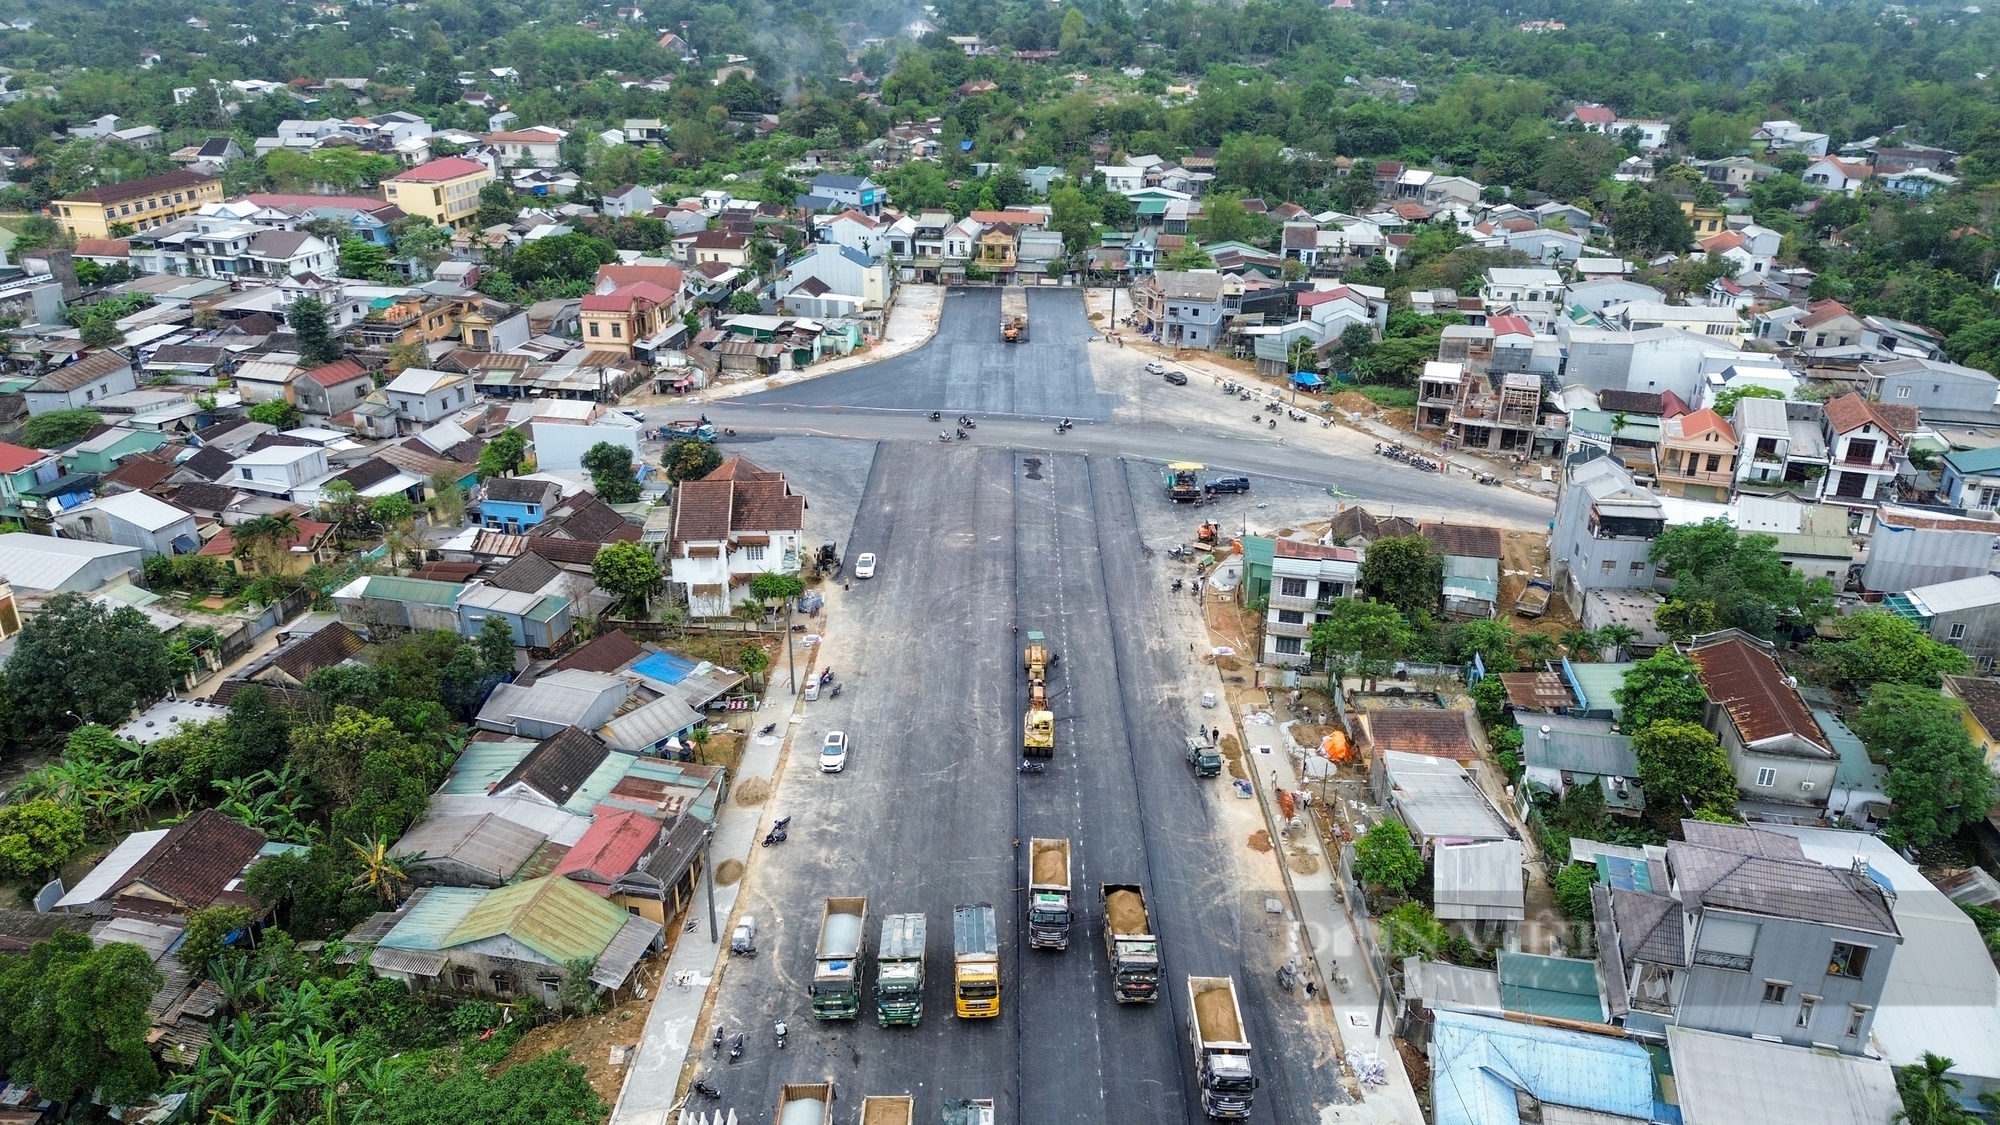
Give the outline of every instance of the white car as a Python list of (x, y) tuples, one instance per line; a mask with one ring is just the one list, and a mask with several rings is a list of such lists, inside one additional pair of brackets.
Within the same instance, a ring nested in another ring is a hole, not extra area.
[(1145, 371), (1150, 374), (1160, 375), (1164, 373), (1166, 369), (1163, 362), (1155, 360), (1150, 362), (1145, 365)]
[(873, 553), (861, 553), (855, 562), (854, 576), (861, 579), (869, 579), (875, 576), (877, 562), (876, 557)]
[(621, 408), (619, 412), (636, 421), (646, 421), (646, 416), (643, 411), (631, 408)]
[(843, 731), (831, 731), (826, 735), (821, 749), (820, 768), (821, 773), (835, 773), (843, 771), (847, 762), (848, 748), (847, 737)]

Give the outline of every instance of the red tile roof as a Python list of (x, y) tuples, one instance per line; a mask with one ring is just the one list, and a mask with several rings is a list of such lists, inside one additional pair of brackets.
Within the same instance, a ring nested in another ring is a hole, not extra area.
[(1809, 328), (1838, 317), (1850, 317), (1854, 315), (1848, 307), (1835, 300), (1828, 299), (1817, 302), (1813, 302), (1808, 305), (1808, 315), (1799, 321), (1800, 328)]
[(609, 884), (634, 869), (660, 837), (661, 824), (635, 811), (600, 809), (584, 834), (555, 867), (553, 874), (568, 877), (601, 893), (607, 893)]
[(305, 378), (325, 387), (334, 387), (368, 375), (367, 369), (358, 362), (348, 357), (311, 370), (305, 373)]
[(257, 206), (290, 209), (324, 208), (337, 209), (348, 209), (371, 212), (389, 207), (381, 198), (340, 195), (326, 195), (279, 193), (251, 193), (243, 197)]
[[(251, 900), (243, 891), (228, 889), (269, 839), (262, 833), (237, 822), (210, 808), (195, 812), (173, 828), (122, 878), (112, 894), (123, 904), (175, 913), (199, 909), (221, 902), (246, 906)], [(142, 885), (159, 897), (119, 893)]]
[(78, 257), (129, 257), (130, 244), (128, 239), (106, 239), (88, 238), (78, 240), (73, 253)]
[(1609, 107), (1600, 105), (1577, 105), (1573, 111), (1573, 117), (1580, 122), (1586, 124), (1607, 125), (1616, 121), (1616, 111)]
[(1308, 543), (1285, 539), (1278, 539), (1274, 544), (1274, 553), (1277, 557), (1330, 560), (1359, 561), (1359, 553), (1349, 548), (1324, 546), (1317, 543)]
[(1744, 742), (1751, 745), (1790, 734), (1805, 740), (1831, 757), (1827, 741), (1810, 712), (1773, 657), (1754, 644), (1739, 637), (1731, 637), (1693, 649), (1687, 654), (1697, 667), (1699, 679), (1709, 699), (1724, 708)]
[(9, 443), (0, 442), (0, 473), (14, 473), (48, 459), (51, 455), (35, 449)]
[(1872, 424), (1892, 436), (1898, 433), (1896, 426), (1879, 412), (1877, 404), (1871, 402), (1859, 393), (1850, 393), (1825, 402), (1823, 409), (1825, 417), (1832, 426), (1835, 433), (1844, 434)]
[(1002, 223), (1039, 227), (1043, 226), (1047, 221), (1046, 217), (1037, 212), (1021, 210), (1003, 210), (999, 211), (973, 210), (969, 216), (976, 222), (989, 225)]
[(599, 266), (595, 279), (598, 286), (609, 280), (615, 287), (643, 281), (650, 281), (671, 292), (677, 292), (684, 286), (684, 272), (677, 266), (652, 266), (608, 264)]
[(478, 162), (460, 157), (443, 157), (407, 170), (391, 178), (397, 182), (431, 183), (454, 179), (469, 175), (487, 172), (486, 166)]
[(1736, 437), (1730, 424), (1712, 409), (1704, 409), (1680, 416), (1677, 419), (1682, 437), (1693, 437), (1713, 431), (1719, 434), (1729, 443), (1734, 444)]
[(1502, 335), (1517, 335), (1531, 337), (1535, 334), (1532, 327), (1524, 317), (1513, 315), (1502, 315), (1488, 318), (1487, 326), (1496, 338)]

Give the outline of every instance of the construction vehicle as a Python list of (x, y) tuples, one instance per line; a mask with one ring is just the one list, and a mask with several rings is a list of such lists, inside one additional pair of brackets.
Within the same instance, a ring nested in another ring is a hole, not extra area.
[(977, 1019), (996, 1017), (1000, 1011), (1000, 972), (995, 911), (990, 903), (956, 905), (953, 918), (954, 940), (954, 982), (956, 1013), (960, 1018)]
[(832, 1083), (787, 1083), (782, 1086), (776, 1113), (773, 1119), (775, 1125), (832, 1125), (833, 1115), (834, 1088)]
[(713, 425), (702, 419), (685, 419), (670, 421), (662, 430), (662, 437), (668, 441), (684, 439), (692, 439), (707, 443), (715, 443), (718, 439), (717, 431)]
[(995, 1125), (995, 1102), (991, 1099), (946, 1099), (943, 1106), (943, 1125)]
[(1213, 778), (1219, 776), (1221, 769), (1221, 758), (1214, 742), (1194, 736), (1186, 736), (1186, 760), (1196, 778)]
[(1101, 890), (1104, 911), (1106, 955), (1113, 974), (1114, 996), (1119, 1003), (1155, 1002), (1159, 997), (1160, 961), (1158, 940), (1151, 932), (1150, 920), (1141, 888), (1133, 884), (1103, 884)]
[(886, 915), (882, 923), (877, 962), (876, 1006), (879, 1026), (915, 1026), (921, 1023), (927, 919), (923, 912)]
[(1206, 495), (1200, 478), (1205, 466), (1199, 463), (1187, 462), (1174, 462), (1167, 465), (1164, 474), (1167, 495), (1172, 501), (1201, 503)]
[(860, 1004), (859, 993), (867, 901), (866, 897), (828, 897), (825, 904), (810, 994), (814, 1017), (821, 1020), (857, 1018)]
[(1195, 539), (1199, 543), (1214, 546), (1220, 543), (1220, 526), (1218, 521), (1206, 521), (1198, 526)]
[(863, 1097), (859, 1125), (915, 1125), (914, 1100), (910, 1095), (886, 1096), (882, 1094)]
[(1029, 318), (1025, 288), (1015, 285), (1003, 287), (1001, 301), (1001, 337), (1006, 343), (1027, 342), (1029, 338)]
[(1189, 1035), (1194, 1052), (1203, 1111), (1212, 1119), (1248, 1119), (1258, 1080), (1252, 1075), (1248, 1042), (1232, 977), (1187, 977), (1189, 1000)]
[(1029, 701), (1023, 720), (1023, 754), (1027, 757), (1053, 758), (1053, 715), (1047, 704), (1047, 674), (1050, 657), (1044, 634), (1030, 629), (1023, 657), (1029, 684)]
[(1071, 871), (1071, 845), (1068, 839), (1032, 838), (1030, 850), (1030, 899), (1029, 918), (1030, 948), (1067, 950), (1070, 917)]

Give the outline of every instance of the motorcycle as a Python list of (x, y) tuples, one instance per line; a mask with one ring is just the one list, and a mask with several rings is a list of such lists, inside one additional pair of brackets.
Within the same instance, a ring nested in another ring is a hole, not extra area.
[(1277, 419), (1274, 417), (1269, 420), (1268, 425), (1270, 429), (1275, 430), (1277, 427)]
[(970, 436), (967, 430), (960, 428), (956, 432), (957, 440), (967, 440)]
[(740, 1060), (744, 1049), (744, 1036), (739, 1033), (732, 1042), (729, 1053), (729, 1059), (732, 1064)]
[(775, 1023), (774, 1029), (776, 1045), (778, 1049), (783, 1049), (786, 1045), (788, 1034), (788, 1026), (784, 1021), (780, 1020)]
[(932, 421), (940, 421), (942, 416), (940, 411), (935, 411), (935, 410), (929, 413), (929, 419)]
[(941, 431), (938, 439), (940, 442), (949, 443), (952, 439), (950, 433)]
[(713, 1057), (719, 1057), (724, 1041), (724, 1034), (719, 1025), (715, 1029), (711, 1044)]
[(836, 683), (832, 688), (830, 695), (831, 698), (836, 698), (840, 695), (844, 685)]
[(1262, 423), (1264, 419), (1261, 414), (1253, 414), (1251, 420), (1253, 425)]
[(958, 420), (959, 426), (968, 429), (976, 429), (976, 422), (968, 416), (961, 416)]
[(1046, 763), (1036, 760), (1023, 760), (1017, 768), (1017, 772), (1031, 774), (1038, 774), (1046, 772)]
[(767, 724), (758, 730), (757, 734), (761, 737), (772, 735), (779, 723), (773, 722)]
[(703, 1080), (697, 1080), (693, 1085), (693, 1090), (697, 1093), (712, 1100), (721, 1098), (722, 1094), (719, 1089)]
[(762, 841), (762, 846), (769, 847), (776, 843), (784, 843), (788, 838), (788, 827), (792, 820), (790, 815), (775, 820)]
[(1185, 583), (1183, 579), (1176, 578), (1172, 583), (1171, 590), (1176, 593), (1180, 592), (1184, 589)]
[(1241, 390), (1238, 395), (1239, 400), (1244, 401), (1250, 401), (1252, 397), (1248, 390)]
[(829, 684), (834, 680), (835, 676), (834, 672), (830, 667), (822, 670), (818, 681), (823, 685)]
[(1291, 965), (1288, 963), (1280, 966), (1277, 971), (1277, 980), (1280, 987), (1288, 993), (1292, 992), (1296, 984), (1296, 974)]

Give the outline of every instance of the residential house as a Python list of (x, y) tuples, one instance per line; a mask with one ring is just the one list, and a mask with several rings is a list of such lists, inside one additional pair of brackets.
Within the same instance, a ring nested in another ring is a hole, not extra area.
[(1753, 142), (1765, 142), (1767, 152), (1799, 152), (1811, 157), (1825, 157), (1828, 151), (1829, 139), (1827, 134), (1808, 131), (1795, 122), (1788, 120), (1765, 121), (1750, 135)]
[[(1885, 506), (1876, 511), (1860, 582), (1865, 590), (1891, 593), (1986, 574), (1993, 570), (1994, 524), (1987, 519), (1959, 518)], [(1975, 507), (1970, 501), (2000, 502), (2000, 478), (1983, 487), (1975, 483), (1954, 506)], [(1995, 491), (1986, 495), (1987, 486)]]
[(1683, 820), (1684, 840), (1668, 843), (1664, 857), (1626, 865), (1636, 877), (1593, 887), (1594, 916), (1601, 932), (1600, 955), (1615, 1018), (1633, 1030), (1699, 1029), (1739, 1037), (1748, 1051), (1755, 1039), (1863, 1056), (1902, 937), (1887, 894), (1863, 861), (1850, 868), (1833, 868), (1807, 858), (1795, 839), (1749, 826)]
[(2000, 775), (2000, 679), (1946, 674), (1942, 679), (1943, 693), (1963, 703), (1960, 718), (1973, 742), (1979, 749), (1990, 771)]
[(1444, 570), (1441, 594), (1445, 612), (1456, 616), (1493, 617), (1498, 613), (1500, 566), (1502, 543), (1500, 532), (1496, 528), (1442, 523), (1420, 524), (1420, 532), (1443, 558)]
[[(385, 575), (363, 575), (333, 592), (331, 596), (343, 622), (365, 633), (375, 630), (441, 630), (458, 631), (459, 621), (456, 604), (466, 587), (458, 583)], [(512, 684), (503, 684), (495, 693), (512, 688)], [(510, 727), (489, 728), (515, 733)]]
[(1219, 274), (1173, 271), (1159, 271), (1137, 282), (1132, 291), (1136, 314), (1141, 318), (1143, 331), (1171, 346), (1212, 348), (1220, 343), (1226, 331), (1230, 313), (1224, 291), (1224, 280)]
[(1730, 494), (1737, 475), (1738, 439), (1730, 423), (1710, 409), (1705, 409), (1663, 421), (1658, 474), (1659, 485), (1667, 494), (1701, 500), (1724, 501)]
[[(1643, 795), (1638, 780), (1638, 765), (1630, 735), (1613, 732), (1611, 721), (1554, 714), (1523, 714), (1516, 712), (1525, 736), (1521, 752), (1525, 782), (1561, 798), (1575, 785), (1595, 785), (1601, 788), (1606, 809), (1635, 816), (1643, 810)], [(1562, 676), (1552, 673), (1538, 673), (1542, 676), (1554, 675), (1560, 685)]]
[(1731, 421), (1739, 439), (1736, 463), (1737, 487), (1770, 490), (1786, 489), (1817, 495), (1828, 467), (1821, 406), (1807, 402), (1797, 403), (1765, 398), (1745, 397), (1738, 400)]
[(1605, 309), (1605, 320), (1613, 326), (1630, 331), (1665, 328), (1678, 330), (1705, 337), (1712, 341), (1734, 347), (1741, 342), (1743, 326), (1735, 310), (1715, 307), (1654, 304), (1633, 304)]
[(1698, 676), (1708, 700), (1704, 725), (1723, 742), (1739, 793), (1738, 811), (1747, 817), (1785, 822), (1815, 821), (1822, 817), (1840, 760), (1768, 646), (1732, 629), (1694, 639), (1685, 651), (1698, 668)]
[(1903, 440), (1896, 424), (1885, 417), (1882, 407), (1855, 393), (1828, 400), (1823, 409), (1825, 443), (1830, 457), (1823, 497), (1832, 502), (1858, 502), (1873, 507), (1880, 487), (1899, 473)]
[(383, 182), (384, 198), (410, 215), (426, 218), (437, 225), (469, 230), (476, 221), (480, 190), (495, 179), (494, 172), (486, 164), (460, 157), (444, 157), (406, 170)]
[(125, 461), (138, 455), (151, 452), (168, 442), (166, 435), (156, 431), (135, 429), (124, 425), (112, 425), (68, 448), (59, 456), (65, 472), (81, 474), (110, 474)]
[(1884, 192), (1914, 198), (1925, 199), (1938, 192), (1956, 187), (1960, 182), (1958, 177), (1924, 168), (1911, 168), (1881, 177)]
[(1567, 303), (1572, 308), (1581, 308), (1595, 313), (1617, 306), (1639, 303), (1646, 304), (1665, 303), (1665, 294), (1659, 290), (1621, 275), (1574, 282), (1567, 288)]
[(605, 195), (602, 201), (602, 213), (617, 218), (628, 218), (648, 214), (659, 203), (650, 190), (638, 185), (626, 184)]
[(529, 168), (552, 169), (561, 166), (561, 146), (567, 135), (564, 131), (545, 126), (536, 126), (525, 129), (491, 133), (482, 138), (483, 143), (495, 153), (504, 168), (513, 169)]
[(1608, 456), (1567, 465), (1550, 541), (1553, 585), (1569, 604), (1573, 615), (1581, 616), (1587, 593), (1598, 590), (1649, 590), (1654, 584), (1654, 570), (1649, 554), (1653, 543), (1666, 527), (1665, 514), (1657, 497), (1637, 487), (1624, 468)]
[(854, 316), (865, 310), (883, 308), (890, 294), (892, 281), (886, 260), (870, 257), (848, 247), (821, 243), (787, 265), (775, 288), (782, 311), (798, 315), (829, 318)]
[[(234, 527), (226, 524), (199, 549), (199, 555), (222, 560), (225, 567), (246, 578), (273, 573), (283, 577), (298, 578), (315, 565), (333, 563), (340, 555), (333, 523), (297, 518), (294, 524), (294, 537), (286, 541), (272, 543), (269, 552), (252, 549), (239, 551)], [(338, 627), (337, 621), (320, 632)], [(340, 626), (340, 632), (351, 636), (344, 626)]]
[(1326, 618), (1334, 602), (1354, 596), (1358, 588), (1360, 555), (1356, 550), (1279, 538), (1274, 544), (1265, 629), (1265, 662), (1278, 666), (1304, 666), (1307, 662), (1306, 645), (1312, 625)]
[(816, 211), (827, 210), (835, 206), (853, 208), (872, 215), (878, 213), (889, 201), (889, 192), (867, 177), (823, 173), (814, 177), (810, 185), (810, 194), (804, 198), (806, 209)]
[[(138, 548), (60, 538), (23, 532), (0, 532), (0, 576), (19, 594), (72, 592), (91, 593), (106, 586), (141, 582), (143, 558)], [(32, 508), (39, 502), (34, 496), (23, 494), (23, 506)]]
[(50, 212), (59, 219), (65, 231), (74, 237), (102, 239), (115, 237), (112, 227), (129, 227), (135, 230), (150, 230), (194, 213), (199, 207), (222, 200), (222, 182), (218, 177), (184, 169), (159, 175), (93, 188), (50, 203)]
[(1512, 313), (1522, 316), (1532, 324), (1547, 324), (1559, 313), (1565, 301), (1565, 283), (1553, 269), (1543, 267), (1525, 268), (1496, 267), (1487, 270), (1480, 296), (1488, 316)]
[(1856, 195), (1872, 174), (1872, 169), (1864, 164), (1851, 163), (1834, 156), (1823, 156), (1806, 168), (1801, 177), (1807, 186), (1826, 192), (1836, 192), (1850, 196)]
[(355, 360), (345, 358), (307, 371), (291, 382), (296, 404), (309, 420), (322, 424), (332, 417), (354, 409), (374, 388), (373, 378), (363, 366)]
[(384, 388), (389, 402), (401, 420), (428, 424), (441, 421), (471, 401), (465, 375), (413, 367), (404, 371)]
[(460, 633), (469, 639), (481, 636), (486, 620), (498, 618), (507, 624), (515, 646), (539, 654), (551, 653), (567, 642), (573, 626), (572, 601), (560, 594), (517, 590), (486, 583), (474, 583), (467, 586), (456, 602)]
[(429, 816), (415, 824), (389, 851), (404, 860), (411, 884), (418, 887), (496, 888), (511, 882), (547, 842), (547, 835), (490, 813)]
[(527, 478), (495, 477), (486, 480), (482, 486), (478, 509), (481, 526), (518, 534), (540, 523), (561, 499), (560, 486), (553, 481)]
[(1945, 455), (1942, 461), (1940, 493), (1952, 506), (1977, 511), (2000, 511), (2000, 447), (1987, 447), (1980, 449), (1954, 451)]
[(1884, 599), (1883, 608), (1903, 616), (1936, 642), (1960, 649), (1984, 672), (1990, 671), (2000, 652), (2000, 576), (1983, 574), (1972, 577), (1910, 589)]
[(233, 380), (244, 402), (251, 405), (275, 401), (294, 402), (296, 396), (292, 386), (304, 370), (297, 365), (298, 354), (290, 352), (271, 352), (245, 362), (233, 373)]
[(586, 971), (589, 983), (615, 992), (631, 984), (640, 962), (663, 947), (663, 928), (658, 922), (632, 914), (565, 877), (549, 875), (495, 889), (460, 887), (423, 887), (398, 911), (378, 915), (348, 935), (349, 943), (368, 948), (368, 966), (379, 976), (399, 980), (420, 991), (438, 990), (510, 1001), (528, 997), (549, 1008), (557, 1005), (576, 972)]
[(673, 527), (669, 541), (669, 581), (680, 587), (692, 617), (717, 617), (731, 615), (751, 577), (761, 573), (794, 573), (801, 567), (805, 499), (791, 491), (781, 473), (766, 471), (739, 457), (733, 457), (701, 480), (680, 484), (675, 491)]
[(1539, 413), (1542, 385), (1539, 376), (1521, 371), (1492, 370), (1477, 374), (1456, 362), (1428, 361), (1419, 383), (1418, 428), (1440, 426), (1447, 429), (1452, 447), (1502, 451), (1520, 451), (1532, 448)]
[(247, 451), (229, 462), (229, 474), (220, 481), (234, 488), (289, 499), (298, 498), (316, 483), (329, 477), (327, 451), (321, 447), (309, 445), (277, 444)]
[(23, 490), (48, 483), (61, 475), (60, 465), (55, 455), (15, 444), (0, 442), (0, 516), (17, 521), (21, 518), (21, 499)]
[[(248, 910), (255, 921), (268, 915), (269, 907), (255, 900), (243, 889), (242, 877), (257, 861), (273, 853), (263, 832), (240, 824), (214, 809), (198, 809), (170, 828), (143, 830), (130, 834), (55, 903), (53, 910), (104, 913), (184, 925), (188, 915), (212, 906), (232, 906)], [(291, 850), (281, 844), (275, 851)]]
[(2000, 396), (2000, 379), (1986, 371), (1936, 359), (1907, 357), (1861, 364), (1868, 398), (1882, 404), (1915, 407), (1926, 421), (1989, 421)]
[(137, 385), (132, 362), (114, 349), (89, 354), (73, 363), (45, 374), (27, 387), (24, 393), (29, 414), (36, 415), (55, 410), (87, 408), (99, 399), (136, 390)]
[(635, 347), (676, 326), (673, 315), (678, 295), (651, 282), (642, 281), (623, 286), (610, 293), (590, 295), (582, 298), (579, 308), (580, 327), (587, 347), (628, 356), (635, 355)]
[(665, 823), (636, 811), (622, 810), (598, 815), (587, 832), (558, 862), (553, 873), (571, 880), (624, 910), (664, 925), (692, 903), (698, 860), (706, 848), (708, 824), (687, 812), (670, 818)]
[(193, 513), (140, 491), (98, 497), (55, 516), (55, 521), (65, 535), (84, 540), (138, 548), (144, 557), (193, 553), (202, 545)]

